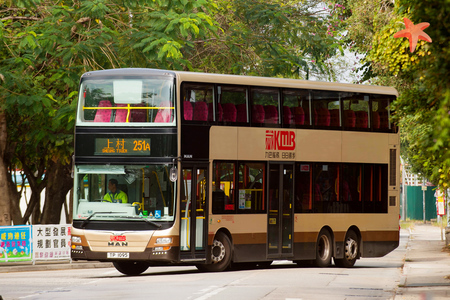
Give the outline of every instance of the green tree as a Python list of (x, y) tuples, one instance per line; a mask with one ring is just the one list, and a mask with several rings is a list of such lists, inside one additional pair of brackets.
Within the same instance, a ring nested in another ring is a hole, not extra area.
[(215, 36), (203, 41), (198, 42), (191, 60), (197, 62), (194, 66), (201, 71), (264, 76), (276, 76), (308, 79), (310, 76), (320, 74), (332, 79), (334, 74), (332, 66), (326, 61), (331, 57), (340, 53), (340, 42), (335, 23), (340, 25), (339, 14), (330, 14), (321, 1), (300, 1), (278, 0), (269, 1), (253, 0), (239, 0), (227, 1), (221, 0), (216, 2), (215, 19), (221, 28)]
[[(27, 223), (32, 214), (32, 223), (59, 223), (59, 215), (72, 184), (71, 169), (77, 88), (80, 75), (90, 70), (127, 67), (139, 67), (302, 78), (318, 73), (332, 78), (333, 70), (327, 60), (340, 51), (340, 40), (337, 34), (342, 14), (330, 14), (318, 1), (262, 0), (243, 1), (181, 0), (11, 0), (0, 0), (0, 126), (0, 153), (3, 166), (0, 162), (0, 193), (9, 197), (0, 197), (0, 215), (10, 211), (15, 224)], [(32, 191), (26, 212), (19, 211), (20, 194), (11, 176), (18, 169), (24, 171)], [(46, 188), (44, 208), (41, 213), (40, 194)]]
[[(213, 23), (202, 7), (207, 1), (108, 1), (104, 0), (88, 1), (59, 1), (27, 0), (14, 2), (0, 1), (0, 54), (2, 61), (0, 68), (0, 121), (5, 120), (5, 130), (0, 131), (0, 152), (4, 166), (0, 165), (1, 178), (0, 191), (10, 196), (0, 198), (0, 208), (9, 218), (2, 221), (6, 226), (13, 218), (14, 224), (25, 224), (33, 212), (33, 223), (58, 223), (60, 211), (73, 182), (70, 175), (73, 144), (74, 115), (79, 77), (82, 73), (94, 69), (136, 66), (139, 61), (143, 67), (175, 68), (180, 66), (182, 46), (188, 38), (205, 35), (205, 30), (215, 29)], [(30, 185), (32, 193), (26, 212), (22, 215), (19, 208), (20, 195), (17, 191), (11, 175), (17, 169), (23, 170)], [(46, 188), (44, 210), (40, 211), (40, 193)], [(12, 204), (12, 217), (8, 211)]]
[[(450, 132), (449, 104), (450, 98), (450, 78), (449, 55), (450, 33), (448, 27), (450, 19), (450, 2), (446, 0), (427, 0), (423, 1), (413, 0), (388, 1), (384, 0), (346, 0), (339, 3), (348, 6), (351, 12), (346, 20), (348, 32), (347, 43), (364, 56), (366, 71), (364, 79), (375, 78), (379, 84), (396, 86), (400, 94), (394, 105), (396, 113), (395, 117), (401, 131), (402, 154), (415, 172), (423, 174), (435, 183), (448, 188), (450, 160), (449, 144)], [(404, 16), (408, 18), (415, 24), (426, 21), (432, 25), (424, 30), (433, 39), (432, 43), (420, 41), (414, 52), (410, 53), (408, 39), (393, 38), (393, 34), (405, 28), (403, 21)]]

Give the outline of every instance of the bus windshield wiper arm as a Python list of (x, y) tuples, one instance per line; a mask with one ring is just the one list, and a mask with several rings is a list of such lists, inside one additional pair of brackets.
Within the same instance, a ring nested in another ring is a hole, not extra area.
[(162, 225), (152, 221), (146, 218), (138, 216), (124, 216), (124, 218), (132, 219), (136, 219), (143, 220), (148, 223), (153, 225), (159, 228), (163, 227), (162, 226)]
[(81, 225), (81, 227), (85, 227), (86, 224), (89, 223), (90, 219), (96, 215), (97, 214), (104, 214), (121, 213), (126, 213), (124, 212), (118, 212), (110, 211), (108, 212), (95, 212), (90, 215), (85, 219)]

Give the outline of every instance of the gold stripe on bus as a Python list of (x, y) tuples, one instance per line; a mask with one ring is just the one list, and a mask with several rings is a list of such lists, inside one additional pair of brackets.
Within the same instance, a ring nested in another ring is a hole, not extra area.
[(397, 231), (366, 231), (361, 233), (363, 242), (374, 242), (393, 241), (399, 241), (399, 232)]
[(256, 244), (266, 244), (267, 240), (266, 236), (268, 235), (265, 233), (243, 233), (241, 234), (233, 234), (232, 237), (233, 240), (233, 244), (237, 245)]

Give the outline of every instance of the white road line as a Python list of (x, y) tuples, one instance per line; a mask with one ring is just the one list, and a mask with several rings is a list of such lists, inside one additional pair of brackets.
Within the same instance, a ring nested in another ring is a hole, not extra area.
[(194, 299), (197, 300), (205, 300), (211, 297), (216, 295), (226, 289), (226, 287), (221, 287), (223, 288), (218, 288), (200, 297)]

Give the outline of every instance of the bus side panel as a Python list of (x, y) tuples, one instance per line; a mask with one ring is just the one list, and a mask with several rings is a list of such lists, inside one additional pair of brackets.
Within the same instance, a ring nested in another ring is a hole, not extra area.
[(265, 261), (267, 260), (266, 253), (267, 252), (266, 248), (266, 244), (234, 244), (233, 262), (258, 262)]
[(316, 241), (318, 232), (294, 232), (294, 260), (304, 260), (315, 259), (316, 251)]
[(399, 231), (397, 230), (395, 231), (370, 231), (362, 232), (362, 238), (361, 253), (362, 257), (381, 257), (391, 252), (397, 248), (399, 244)]

